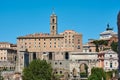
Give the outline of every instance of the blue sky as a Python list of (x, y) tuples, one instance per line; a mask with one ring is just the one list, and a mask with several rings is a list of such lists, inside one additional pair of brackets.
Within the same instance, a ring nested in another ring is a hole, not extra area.
[(16, 43), (16, 38), (19, 36), (23, 36), (27, 34), (43, 32), (48, 33), (51, 31), (49, 29), (50, 25), (50, 21), (49, 23), (50, 17), (50, 16), (52, 13), (52, 9), (54, 6), (54, 11), (58, 17), (58, 32), (60, 33), (66, 30), (74, 30), (79, 33), (82, 33), (83, 35), (83, 43), (87, 42), (89, 38), (90, 40), (91, 38), (95, 39), (98, 39), (99, 37), (99, 33), (104, 31), (106, 28), (107, 23), (109, 23), (112, 28), (114, 28), (114, 31), (117, 32), (117, 29), (116, 20), (118, 12), (120, 9), (120, 0), (0, 0), (0, 41), (10, 42), (12, 43)]

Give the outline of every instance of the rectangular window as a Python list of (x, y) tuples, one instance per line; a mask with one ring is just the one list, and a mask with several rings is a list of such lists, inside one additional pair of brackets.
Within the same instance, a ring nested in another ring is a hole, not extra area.
[(78, 49), (80, 49), (80, 45), (78, 45)]
[(112, 68), (112, 61), (110, 64), (110, 68)]

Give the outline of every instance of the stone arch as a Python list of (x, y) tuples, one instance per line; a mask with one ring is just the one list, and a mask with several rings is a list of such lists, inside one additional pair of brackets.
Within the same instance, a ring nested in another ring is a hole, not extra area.
[(64, 78), (65, 80), (69, 80), (69, 78), (70, 76), (68, 72), (64, 72)]
[(72, 74), (73, 72), (73, 77), (76, 77), (77, 76), (77, 72), (76, 68), (73, 68), (72, 72), (73, 70)]
[(80, 77), (88, 77), (88, 67), (89, 69), (88, 65), (88, 61), (81, 61), (81, 62), (79, 66), (80, 75), (79, 73)]
[(80, 72), (86, 72), (88, 69), (88, 65), (84, 63), (83, 63), (79, 66)]

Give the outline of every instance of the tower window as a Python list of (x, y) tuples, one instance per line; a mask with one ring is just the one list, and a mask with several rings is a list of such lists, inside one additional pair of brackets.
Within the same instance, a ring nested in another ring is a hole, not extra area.
[(54, 26), (52, 26), (52, 30), (54, 30)]
[(52, 20), (53, 24), (55, 21), (53, 18)]

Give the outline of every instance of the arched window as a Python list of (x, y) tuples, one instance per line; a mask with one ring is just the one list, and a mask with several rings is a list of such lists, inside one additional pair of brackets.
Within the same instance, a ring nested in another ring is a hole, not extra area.
[(56, 22), (54, 21), (56, 20), (52, 19), (52, 23)]
[(52, 30), (54, 30), (54, 28), (56, 27), (52, 26)]

